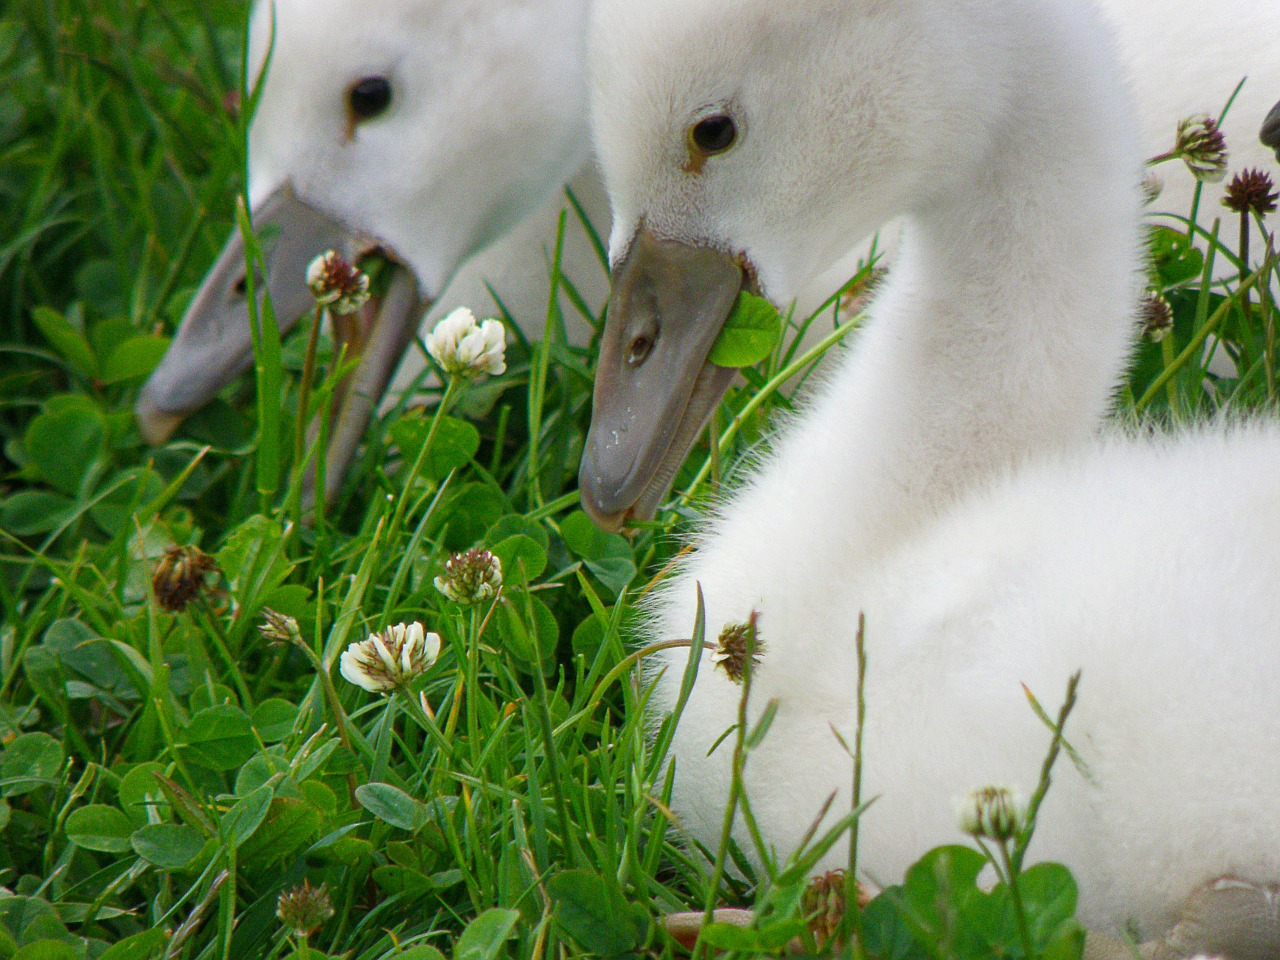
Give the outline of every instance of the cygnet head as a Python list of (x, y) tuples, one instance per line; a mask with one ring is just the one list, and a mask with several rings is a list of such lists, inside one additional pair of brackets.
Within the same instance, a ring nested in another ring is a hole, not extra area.
[(998, 110), (1002, 94), (994, 79), (966, 67), (954, 6), (910, 0), (847, 0), (792, 4), (763, 0), (649, 0), (602, 0), (594, 14), (590, 51), (593, 121), (597, 153), (613, 206), (614, 289), (598, 367), (592, 427), (580, 473), (584, 505), (599, 525), (614, 529), (630, 518), (651, 516), (692, 443), (734, 375), (705, 359), (742, 287), (753, 288), (784, 305), (803, 284), (890, 218), (930, 205), (987, 154), (988, 114)]
[[(583, 162), (589, 150), (585, 105), (586, 0), (260, 0), (250, 23), (250, 78), (262, 78), (249, 138), (249, 198), (257, 224), (276, 223), (280, 234), (269, 241), (265, 278), (281, 328), (286, 331), (312, 303), (303, 279), (309, 259), (331, 247), (353, 256), (377, 247), (412, 273), (418, 297), (401, 298), (401, 316), (377, 319), (400, 342), (411, 336), (423, 303), (437, 296), (461, 264), (538, 207)], [(177, 337), (138, 401), (143, 431), (158, 441), (248, 365), (251, 355), (242, 243), (235, 229), (184, 319)]]

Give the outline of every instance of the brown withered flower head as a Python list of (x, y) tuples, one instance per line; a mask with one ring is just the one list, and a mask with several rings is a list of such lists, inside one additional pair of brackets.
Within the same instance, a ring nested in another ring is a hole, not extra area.
[(329, 306), (334, 313), (344, 314), (353, 312), (361, 307), (369, 298), (369, 279), (366, 274), (335, 251), (329, 250), (311, 261), (306, 271), (306, 282), (317, 303)]
[(324, 883), (317, 887), (312, 887), (307, 879), (302, 884), (280, 894), (277, 903), (277, 917), (292, 936), (306, 939), (335, 914), (330, 896)]
[(1275, 191), (1273, 181), (1269, 174), (1259, 169), (1245, 169), (1234, 176), (1226, 188), (1221, 202), (1232, 211), (1243, 214), (1251, 212), (1264, 216), (1276, 210), (1277, 202), (1280, 197)]
[(835, 936), (846, 911), (846, 871), (837, 869), (812, 878), (802, 895), (801, 904), (802, 912), (819, 948), (826, 946)]
[(1146, 293), (1142, 298), (1139, 305), (1138, 318), (1142, 326), (1142, 335), (1152, 342), (1160, 342), (1173, 328), (1173, 315), (1172, 308), (1168, 301), (1160, 292), (1152, 290)]
[(753, 668), (759, 663), (766, 647), (757, 630), (758, 612), (753, 611), (747, 621), (735, 623), (726, 624), (719, 636), (714, 658), (715, 665), (723, 669), (728, 677), (735, 683), (742, 683), (748, 668), (748, 660)]
[(169, 613), (180, 613), (207, 587), (207, 576), (217, 570), (216, 560), (194, 545), (170, 547), (158, 563), (152, 578), (153, 592), (160, 607)]

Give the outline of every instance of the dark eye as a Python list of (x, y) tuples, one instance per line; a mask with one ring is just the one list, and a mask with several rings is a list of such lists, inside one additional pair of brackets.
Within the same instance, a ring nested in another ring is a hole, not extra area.
[(706, 154), (716, 154), (727, 150), (735, 141), (737, 133), (736, 125), (731, 117), (723, 114), (717, 114), (702, 119), (693, 126), (690, 132), (690, 136), (694, 144)]
[(352, 86), (349, 92), (349, 101), (352, 112), (360, 120), (366, 120), (376, 117), (385, 111), (391, 103), (392, 93), (390, 82), (384, 77), (374, 76), (362, 79)]

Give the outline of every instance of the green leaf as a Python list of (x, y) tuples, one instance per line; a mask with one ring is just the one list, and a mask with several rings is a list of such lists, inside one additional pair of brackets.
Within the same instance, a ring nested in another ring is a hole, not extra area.
[(389, 865), (375, 868), (370, 875), (381, 889), (391, 895), (425, 896), (435, 889), (430, 877), (417, 870), (399, 865)]
[(149, 761), (137, 765), (128, 771), (120, 781), (118, 789), (118, 801), (123, 811), (137, 827), (150, 822), (149, 811), (155, 810), (161, 820), (169, 818), (171, 808), (165, 800), (161, 786), (155, 777), (156, 772), (163, 775), (165, 766), (157, 761)]
[(266, 584), (272, 591), (288, 573), (289, 564), (282, 548), (283, 530), (279, 520), (255, 514), (242, 522), (229, 534), (222, 549), (216, 555), (219, 568), (223, 571), (234, 593), (238, 598), (242, 597), (250, 583)]
[(446, 502), (441, 519), (449, 525), (444, 541), (445, 548), (452, 551), (464, 550), (481, 540), (487, 531), (508, 509), (505, 499), (499, 491), (485, 484), (473, 483), (464, 486)]
[(612, 957), (637, 950), (644, 942), (648, 924), (647, 918), (641, 919), (614, 884), (597, 875), (584, 871), (571, 870), (560, 873), (548, 882), (548, 892), (555, 905), (555, 919), (560, 928), (588, 951), (603, 957)]
[(102, 366), (100, 379), (108, 386), (134, 380), (139, 380), (149, 375), (159, 363), (168, 348), (171, 339), (167, 337), (149, 335), (142, 335), (129, 338), (115, 347)]
[(520, 916), (519, 911), (499, 908), (491, 908), (478, 916), (467, 925), (457, 942), (452, 960), (494, 960), (499, 954), (504, 944), (512, 935), (514, 927)]
[(545, 552), (549, 546), (549, 537), (545, 525), (518, 514), (507, 514), (498, 520), (486, 533), (484, 543), (490, 548), (508, 538), (517, 535), (527, 536), (535, 541)]
[(1018, 876), (1018, 889), (1024, 901), (1033, 940), (1037, 943), (1044, 943), (1056, 934), (1060, 926), (1074, 914), (1077, 901), (1077, 887), (1073, 877), (1064, 865), (1044, 861), (1025, 870)]
[(74, 496), (78, 493), (84, 480), (106, 451), (106, 431), (100, 417), (85, 409), (68, 409), (53, 413), (44, 413), (34, 418), (28, 426), (24, 438), (24, 446), (33, 463), (44, 479), (61, 492)]
[[(478, 431), (469, 422), (445, 415), (441, 419), (423, 465), (423, 475), (438, 482), (452, 470), (464, 466), (472, 460), (479, 447), (480, 439)], [(400, 449), (406, 463), (412, 464), (416, 459), (429, 433), (431, 417), (415, 414), (402, 417), (390, 428), (391, 438)]]
[(1086, 931), (1074, 918), (1063, 922), (1047, 942), (1040, 953), (1039, 960), (1081, 960), (1084, 950)]
[(572, 513), (561, 522), (561, 536), (569, 550), (583, 560), (585, 565), (599, 581), (616, 595), (634, 578), (636, 571), (632, 550), (626, 539), (616, 534), (606, 533), (594, 525), (584, 512), (579, 510)]
[(247, 761), (257, 750), (251, 719), (239, 708), (228, 703), (209, 707), (196, 713), (184, 730), (182, 740), (184, 753), (216, 771), (226, 771), (235, 769)]
[(360, 805), (382, 821), (408, 831), (416, 831), (428, 822), (428, 814), (426, 806), (398, 788), (386, 783), (371, 783), (358, 786), (355, 792), (355, 798)]
[(73, 811), (66, 820), (65, 829), (68, 839), (83, 849), (108, 853), (122, 853), (131, 850), (130, 839), (134, 826), (126, 814), (116, 807), (100, 804), (94, 804)]
[(522, 534), (518, 534), (506, 538), (492, 547), (491, 551), (501, 562), (505, 582), (516, 585), (524, 581), (531, 583), (535, 582), (545, 569), (547, 564), (546, 550), (530, 537)]
[(76, 504), (65, 496), (44, 490), (24, 490), (0, 501), (0, 527), (14, 536), (32, 536), (53, 532), (73, 518), (77, 509)]
[(720, 367), (737, 368), (755, 365), (769, 355), (781, 338), (782, 330), (781, 317), (770, 302), (747, 291), (742, 291), (730, 315), (710, 351), (708, 361)]
[(273, 788), (264, 785), (235, 803), (222, 818), (223, 833), (233, 847), (238, 848), (257, 830), (267, 816), (273, 794)]
[(42, 940), (23, 947), (14, 954), (10, 960), (84, 960), (86, 955), (84, 951), (76, 949), (66, 942), (55, 940)]
[(3, 921), (3, 930), (5, 926), (16, 935), (19, 943), (30, 943), (41, 940), (53, 939), (65, 942), (71, 938), (70, 933), (60, 919), (54, 906), (44, 899), (32, 896), (11, 895), (0, 898), (0, 917)]
[[(267, 865), (288, 859), (314, 840), (321, 828), (323, 820), (320, 810), (308, 800), (288, 797), (276, 797), (271, 803), (265, 820), (252, 837), (241, 849), (241, 860), (259, 869)], [(319, 789), (321, 784), (312, 784)]]
[(66, 755), (61, 743), (42, 731), (21, 735), (6, 747), (0, 759), (0, 796), (9, 797), (25, 794), (49, 784), (58, 775)]
[(48, 307), (41, 306), (33, 309), (32, 317), (37, 326), (56, 352), (66, 359), (75, 370), (88, 379), (94, 379), (97, 375), (97, 361), (87, 340), (63, 315)]
[(298, 706), (286, 700), (274, 698), (259, 703), (254, 709), (252, 716), (252, 723), (263, 743), (274, 743), (283, 740), (290, 735), (298, 716)]
[(164, 492), (164, 481), (152, 470), (140, 467), (114, 472), (110, 475), (110, 491), (92, 505), (89, 512), (95, 523), (108, 535), (114, 535), (123, 529), (133, 529), (135, 512), (141, 511)]
[(446, 960), (445, 956), (437, 949), (429, 945), (420, 944), (400, 953), (396, 954), (394, 960)]
[(554, 615), (541, 599), (525, 594), (502, 598), (495, 613), (500, 638), (506, 651), (527, 666), (540, 665), (552, 658), (559, 640), (559, 627)]
[(98, 958), (98, 960), (153, 960), (161, 955), (169, 940), (169, 934), (163, 929), (153, 928), (129, 937), (116, 943)]
[(130, 839), (133, 850), (145, 860), (162, 869), (175, 870), (187, 867), (200, 853), (206, 840), (195, 828), (180, 824), (148, 824), (133, 832)]

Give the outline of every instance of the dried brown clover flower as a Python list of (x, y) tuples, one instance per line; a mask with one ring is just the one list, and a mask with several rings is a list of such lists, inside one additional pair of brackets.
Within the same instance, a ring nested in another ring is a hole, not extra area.
[(1138, 314), (1142, 327), (1142, 335), (1152, 342), (1160, 342), (1171, 331), (1173, 324), (1172, 308), (1167, 299), (1158, 291), (1150, 291), (1141, 298)]
[(170, 547), (158, 563), (152, 578), (152, 589), (158, 603), (163, 610), (172, 613), (182, 612), (207, 586), (207, 576), (218, 569), (215, 559), (194, 545)]
[(760, 663), (761, 656), (765, 649), (764, 643), (759, 637), (757, 627), (758, 613), (754, 610), (746, 622), (730, 623), (725, 625), (719, 636), (715, 654), (715, 665), (723, 669), (728, 677), (735, 683), (742, 683), (750, 663), (752, 668)]
[(1265, 171), (1258, 169), (1246, 169), (1236, 174), (1225, 189), (1222, 204), (1235, 212), (1244, 214), (1250, 212), (1263, 216), (1275, 211), (1280, 194), (1275, 193), (1273, 179)]
[(366, 274), (335, 251), (330, 250), (312, 260), (307, 269), (305, 282), (319, 305), (328, 305), (334, 313), (345, 314), (354, 312), (369, 299), (369, 279)]

